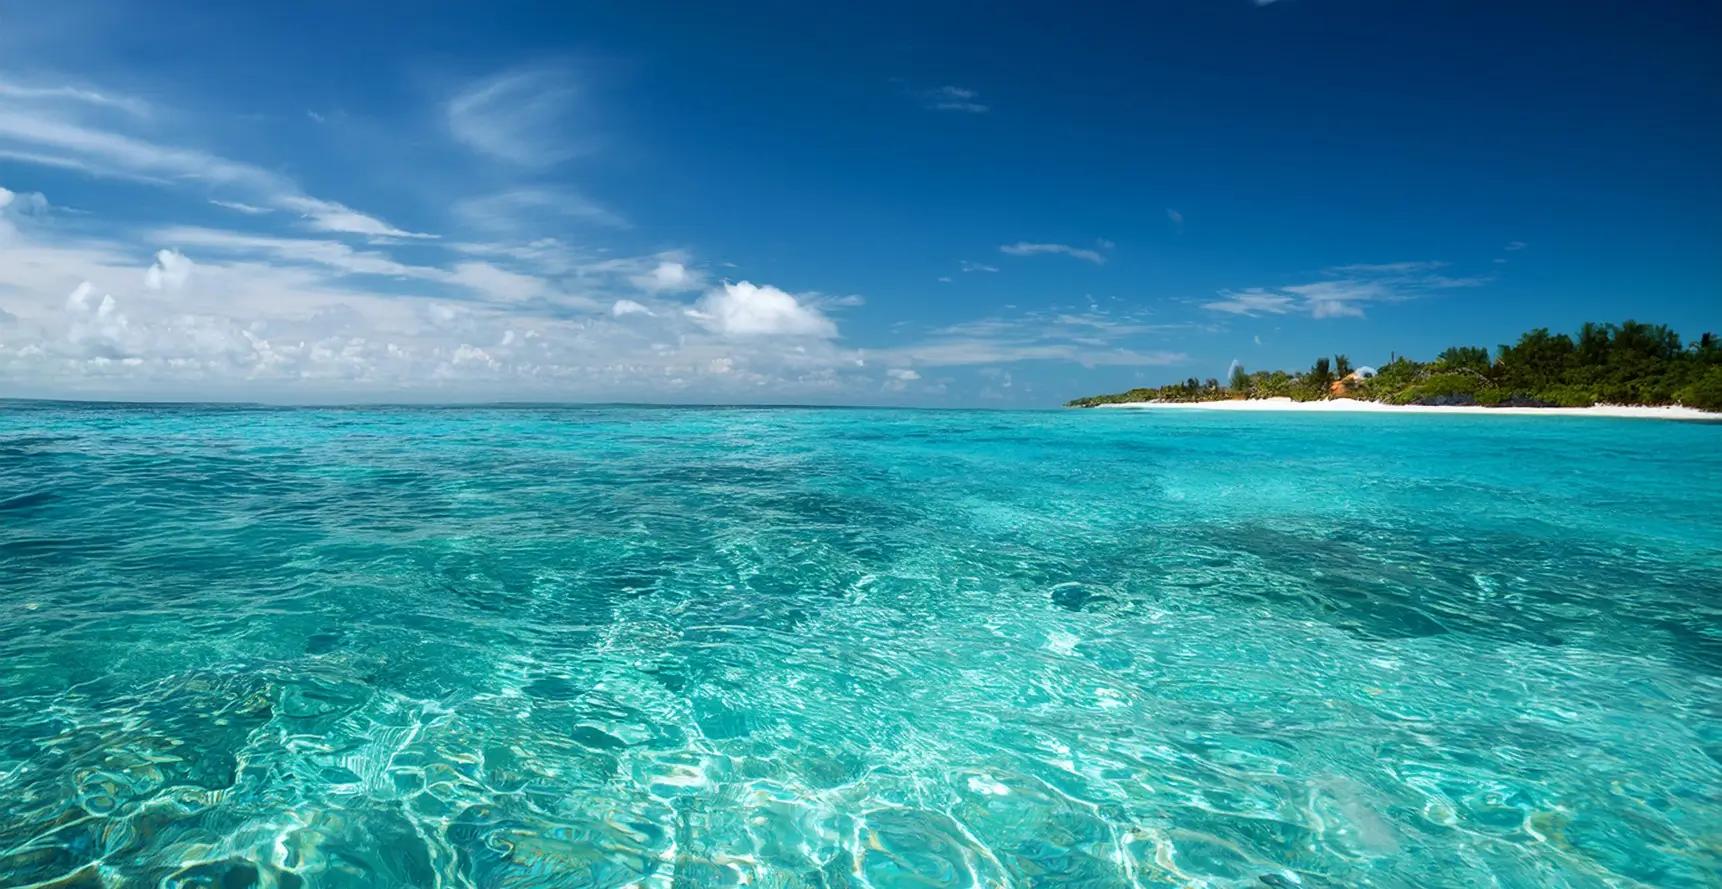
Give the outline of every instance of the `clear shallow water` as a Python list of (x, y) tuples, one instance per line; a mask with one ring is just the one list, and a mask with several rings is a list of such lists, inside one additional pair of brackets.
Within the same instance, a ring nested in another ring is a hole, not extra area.
[(1722, 427), (1590, 419), (808, 410), (520, 409), (247, 410), (0, 404), (0, 884), (264, 886), (1702, 886), (1722, 878)]

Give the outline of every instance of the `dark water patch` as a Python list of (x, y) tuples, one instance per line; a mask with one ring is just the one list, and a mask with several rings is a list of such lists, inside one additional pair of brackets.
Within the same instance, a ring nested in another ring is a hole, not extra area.
[(0, 497), (0, 513), (27, 511), (47, 505), (55, 501), (59, 496), (54, 492), (45, 490), (24, 493), (8, 497)]

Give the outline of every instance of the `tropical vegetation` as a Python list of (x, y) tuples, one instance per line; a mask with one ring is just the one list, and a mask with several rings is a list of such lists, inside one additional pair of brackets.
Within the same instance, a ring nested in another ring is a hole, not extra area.
[(1373, 375), (1356, 372), (1348, 356), (1318, 357), (1307, 371), (1251, 371), (1235, 364), (1227, 380), (1190, 378), (1181, 382), (1071, 400), (1070, 407), (1149, 401), (1191, 401), (1283, 397), (1301, 401), (1343, 397), (1397, 404), (1573, 407), (1601, 404), (1646, 405), (1680, 405), (1722, 412), (1722, 343), (1710, 332), (1687, 344), (1671, 327), (1628, 321), (1618, 324), (1585, 323), (1575, 336), (1539, 328), (1523, 334), (1516, 343), (1500, 345), (1493, 355), (1482, 346), (1453, 346), (1426, 363), (1399, 356), (1379, 367)]

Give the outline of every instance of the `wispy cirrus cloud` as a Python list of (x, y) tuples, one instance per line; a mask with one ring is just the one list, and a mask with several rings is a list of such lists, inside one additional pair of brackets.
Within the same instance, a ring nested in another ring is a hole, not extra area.
[(458, 142), (481, 154), (523, 167), (542, 168), (553, 166), (588, 151), (593, 143), (591, 124), (580, 117), (581, 110), (589, 110), (584, 86), (569, 67), (551, 65), (519, 68), (493, 75), (469, 84), (448, 101), (444, 109), (448, 130)]
[(50, 105), (67, 101), (108, 109), (118, 110), (134, 116), (147, 116), (151, 110), (150, 105), (141, 99), (62, 84), (50, 85), (35, 85), (0, 79), (0, 98), (17, 102), (38, 102)]
[(242, 202), (216, 199), (211, 199), (207, 202), (212, 205), (247, 215), (263, 215), (273, 212), (270, 208), (253, 205)]
[(1052, 308), (973, 320), (938, 328), (916, 342), (888, 349), (868, 351), (869, 357), (897, 366), (945, 367), (994, 365), (1030, 361), (1068, 361), (1084, 366), (1154, 366), (1180, 363), (1187, 356), (1175, 350), (1151, 347), (1139, 341), (1144, 337), (1187, 329), (1187, 325), (1157, 324), (1138, 314), (1116, 315), (1091, 306), (1069, 309)]
[(354, 234), (367, 236), (414, 239), (434, 239), (437, 235), (403, 230), (389, 224), (378, 218), (355, 210), (341, 203), (300, 195), (281, 195), (275, 199), (283, 209), (296, 213), (312, 228), (323, 232)]
[(488, 231), (507, 233), (518, 233), (544, 229), (565, 221), (585, 222), (612, 228), (629, 228), (628, 220), (570, 188), (533, 185), (513, 188), (494, 193), (462, 199), (454, 205), (454, 213), (464, 221)]
[[(1016, 256), (1053, 255), (1064, 255), (1098, 265), (1107, 262), (1107, 257), (1099, 250), (1058, 243), (1025, 242), (1000, 245), (999, 250), (1003, 254)], [(1109, 249), (1112, 242), (1101, 240), (1098, 245), (1103, 249)]]
[(77, 170), (96, 177), (127, 179), (171, 188), (189, 183), (241, 193), (248, 201), (229, 201), (230, 205), (284, 210), (298, 215), (309, 228), (334, 233), (423, 239), (431, 235), (407, 231), (335, 201), (308, 195), (289, 178), (259, 166), (230, 159), (208, 151), (165, 143), (135, 128), (152, 129), (147, 122), (128, 119), (119, 122), (102, 111), (142, 104), (118, 95), (71, 88), (20, 88), (14, 85), (0, 92), (0, 155), (16, 161)]
[(983, 114), (991, 111), (990, 106), (980, 101), (978, 92), (972, 88), (950, 85), (946, 85), (937, 88), (922, 90), (919, 94), (924, 107), (930, 110), (974, 114)]
[(1365, 316), (1365, 306), (1374, 303), (1404, 302), (1444, 290), (1481, 286), (1489, 280), (1484, 277), (1456, 277), (1439, 273), (1447, 264), (1438, 260), (1389, 263), (1341, 265), (1326, 269), (1323, 279), (1271, 288), (1259, 287), (1222, 291), (1219, 299), (1202, 303), (1202, 308), (1225, 314), (1245, 316), (1304, 314), (1317, 319)]

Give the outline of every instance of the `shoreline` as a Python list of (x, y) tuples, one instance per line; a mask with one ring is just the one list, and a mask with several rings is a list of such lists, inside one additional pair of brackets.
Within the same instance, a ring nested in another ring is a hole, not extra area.
[(1095, 405), (1099, 408), (1164, 410), (1169, 409), (1253, 412), (1370, 413), (1473, 415), (1553, 416), (1652, 419), (1722, 422), (1722, 414), (1680, 406), (1595, 405), (1581, 408), (1489, 407), (1477, 405), (1449, 406), (1419, 405), (1396, 405), (1345, 398), (1300, 402), (1284, 397), (1261, 399), (1241, 399), (1189, 402), (1124, 402)]

